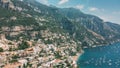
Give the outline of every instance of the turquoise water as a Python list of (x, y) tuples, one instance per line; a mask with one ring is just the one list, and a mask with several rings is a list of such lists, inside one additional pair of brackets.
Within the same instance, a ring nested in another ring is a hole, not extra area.
[(81, 68), (120, 68), (120, 43), (115, 43), (113, 44), (112, 44), (108, 46), (104, 46), (93, 48), (88, 48), (84, 49), (84, 53), (79, 57), (78, 62), (77, 62), (80, 67)]

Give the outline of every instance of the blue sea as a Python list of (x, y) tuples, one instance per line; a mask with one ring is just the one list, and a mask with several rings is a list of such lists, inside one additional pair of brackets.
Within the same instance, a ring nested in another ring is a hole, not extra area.
[(116, 43), (112, 44), (104, 46), (97, 47), (93, 48), (88, 48), (84, 49), (83, 48), (84, 52), (79, 58), (77, 62), (77, 63), (80, 67), (81, 68), (120, 68), (120, 43)]

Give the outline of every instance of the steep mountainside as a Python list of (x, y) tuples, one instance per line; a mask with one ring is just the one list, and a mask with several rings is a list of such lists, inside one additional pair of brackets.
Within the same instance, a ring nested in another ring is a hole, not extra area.
[(120, 34), (119, 28), (120, 30), (120, 25), (108, 22), (105, 22), (101, 19), (95, 16), (87, 14), (85, 14), (76, 9), (72, 8), (66, 8), (58, 10), (70, 20), (77, 23), (78, 24), (79, 23), (80, 24), (86, 28), (102, 36), (102, 38), (103, 36), (105, 40), (109, 42), (115, 41), (119, 41), (120, 37), (120, 36), (119, 32)]
[[(26, 37), (26, 39), (34, 39), (33, 38), (36, 39), (42, 38), (39, 36), (41, 35), (39, 31), (48, 29), (53, 32), (62, 34), (63, 33), (67, 34), (68, 33), (72, 39), (80, 41), (82, 42), (86, 42), (92, 44), (98, 44), (107, 42), (103, 40), (105, 38), (96, 33), (90, 30), (89, 30), (85, 27), (80, 24), (70, 20), (66, 16), (62, 15), (60, 11), (59, 12), (59, 8), (49, 7), (45, 5), (43, 5), (33, 0), (26, 0), (22, 1), (18, 0), (12, 0), (12, 2), (14, 5), (14, 10), (4, 9), (6, 8), (1, 8), (1, 13), (3, 13), (3, 16), (0, 16), (5, 19), (2, 19), (1, 22), (1, 29), (3, 33), (5, 33), (7, 38), (10, 39), (14, 39), (15, 36), (15, 39), (19, 39), (21, 37)], [(71, 10), (71, 12), (74, 11), (73, 12), (77, 14), (75, 15), (79, 14), (80, 11), (77, 11)], [(20, 31), (18, 32), (16, 32), (18, 28), (19, 28)], [(83, 16), (85, 15), (81, 12), (80, 16), (81, 15), (83, 14)], [(9, 16), (7, 19), (6, 16)], [(7, 12), (9, 14), (6, 14)], [(35, 35), (34, 36), (30, 36), (33, 35)], [(31, 34), (34, 33), (36, 34)], [(5, 11), (6, 13), (4, 13)], [(23, 32), (20, 32), (21, 31)]]

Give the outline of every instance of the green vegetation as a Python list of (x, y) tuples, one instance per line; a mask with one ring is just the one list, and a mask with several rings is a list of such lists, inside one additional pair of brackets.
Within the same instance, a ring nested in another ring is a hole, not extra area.
[(13, 59), (21, 58), (17, 55), (13, 55), (15, 56), (12, 56), (12, 60)]
[(9, 51), (16, 51), (18, 49), (16, 48), (11, 48), (10, 46)]
[[(12, 0), (15, 6), (19, 6), (21, 8), (25, 10), (20, 11), (16, 11), (0, 7), (0, 14), (1, 12), (0, 19), (0, 27), (6, 26), (10, 27), (9, 29), (13, 28), (15, 26), (24, 26), (24, 28), (27, 26), (33, 28), (30, 30), (26, 30), (28, 29), (23, 30), (23, 33), (19, 33), (19, 34), (14, 36), (10, 36), (10, 34), (8, 34), (7, 35), (7, 40), (8, 38), (11, 40), (19, 40), (20, 36), (21, 37), (26, 40), (34, 39), (32, 40), (42, 39), (43, 42), (47, 44), (56, 43), (59, 45), (61, 43), (65, 41), (60, 39), (49, 40), (45, 41), (44, 38), (43, 39), (40, 32), (41, 30), (45, 30), (49, 29), (52, 32), (58, 34), (66, 34), (68, 33), (71, 39), (74, 39), (74, 41), (79, 41), (84, 44), (82, 45), (85, 46), (89, 46), (83, 42), (86, 41), (93, 41), (91, 42), (86, 42), (89, 44), (93, 44), (91, 45), (98, 44), (103, 44), (108, 42), (112, 40), (108, 37), (113, 36), (113, 40), (111, 41), (119, 39), (120, 37), (119, 32), (120, 34), (120, 29), (119, 31), (120, 26), (115, 24), (113, 24), (109, 22), (104, 22), (104, 24), (103, 25), (103, 20), (95, 16), (87, 14), (82, 13), (80, 10), (72, 8), (66, 8), (62, 9), (54, 7), (51, 7), (44, 5), (32, 0), (24, 0), (24, 2), (23, 2), (16, 0)], [(28, 48), (27, 44), (23, 44), (19, 45), (18, 49), (23, 49)], [(92, 32), (96, 33), (102, 37), (106, 39), (105, 40), (96, 37)], [(14, 16), (15, 18), (16, 16), (16, 20), (11, 20), (10, 18)], [(36, 36), (31, 36), (33, 35), (31, 34), (35, 32), (39, 32), (34, 35)], [(111, 29), (105, 29), (106, 25)], [(9, 50), (13, 51), (16, 49), (11, 49)], [(30, 15), (30, 17), (27, 17), (27, 15)], [(79, 49), (81, 48), (77, 48), (77, 52)], [(87, 30), (91, 30), (91, 32), (89, 31)], [(10, 31), (12, 31), (11, 29), (9, 32), (10, 33)], [(39, 11), (34, 11), (37, 10)], [(1, 31), (1, 27), (0, 29)], [(29, 4), (31, 5), (28, 5)], [(42, 19), (44, 20), (41, 20)], [(40, 25), (41, 24), (43, 25)]]
[(46, 42), (44, 39), (44, 43), (47, 44), (52, 44), (53, 42), (52, 41), (48, 39)]
[(62, 57), (59, 52), (58, 50), (57, 52), (53, 53), (55, 54), (55, 58), (60, 59)]
[[(82, 43), (86, 36), (89, 39), (87, 40), (91, 40), (91, 38), (97, 39), (96, 37), (91, 34), (91, 33), (87, 31), (88, 30), (79, 23), (81, 22), (77, 22), (73, 20), (74, 21), (71, 21), (71, 17), (73, 19), (80, 16), (84, 16), (84, 14), (86, 18), (87, 15), (86, 15), (79, 11), (71, 8), (71, 10), (70, 8), (68, 12), (67, 10), (69, 9), (62, 9), (51, 7), (46, 6), (38, 3), (34, 1), (31, 1), (25, 0), (25, 2), (21, 2), (17, 0), (12, 0), (12, 1), (16, 6), (20, 6), (22, 8), (26, 9), (26, 11), (20, 11), (22, 12), (14, 11), (11, 10), (9, 12), (8, 9), (2, 8), (0, 8), (0, 13), (2, 13), (2, 16), (0, 16), (6, 18), (2, 20), (1, 20), (0, 24), (1, 24), (0, 26), (7, 26), (11, 28), (15, 26), (30, 26), (34, 29), (30, 30), (24, 30), (24, 32), (19, 34), (15, 36), (9, 36), (8, 34), (7, 38), (11, 39), (9, 40), (15, 40), (13, 39), (19, 40), (19, 37), (23, 37), (25, 39), (30, 40), (28, 39), (33, 39), (33, 38), (37, 40), (37, 39), (41, 38), (46, 44), (50, 44), (55, 42), (59, 43), (58, 44), (62, 42), (64, 40), (57, 39), (59, 40), (55, 40), (55, 39), (51, 41), (52, 40), (48, 40), (46, 41), (40, 36), (40, 32), (39, 31), (48, 29), (52, 32), (60, 34), (64, 34), (69, 33), (70, 37), (73, 38), (75, 39), (73, 40), (80, 40)], [(35, 12), (33, 8), (27, 5), (27, 3), (29, 3), (34, 7), (38, 7), (38, 10), (39, 8), (41, 12), (39, 13), (40, 12)], [(31, 35), (32, 31), (35, 32), (33, 31), (38, 31), (39, 33), (34, 36), (36, 37), (32, 37)], [(12, 18), (14, 16), (18, 19), (14, 20), (10, 20), (11, 16)], [(26, 17), (27, 14), (29, 14), (33, 17)], [(42, 21), (38, 19), (41, 18), (45, 19), (45, 21)], [(19, 47), (20, 49), (24, 49), (24, 45), (23, 47), (22, 45), (23, 48)], [(68, 15), (68, 16), (66, 15), (67, 13)], [(78, 15), (75, 14), (77, 13)], [(82, 21), (85, 22), (87, 21)], [(75, 34), (74, 36), (72, 35)], [(43, 25), (40, 25), (41, 24)]]
[(0, 52), (3, 52), (4, 51), (3, 48), (0, 47)]
[(19, 43), (18, 50), (23, 50), (29, 47), (29, 45), (26, 41), (22, 41), (22, 43), (20, 45)]
[(17, 59), (13, 59), (8, 62), (13, 63), (18, 62), (18, 60)]
[(89, 45), (85, 40), (82, 44), (82, 46), (87, 46), (88, 48)]

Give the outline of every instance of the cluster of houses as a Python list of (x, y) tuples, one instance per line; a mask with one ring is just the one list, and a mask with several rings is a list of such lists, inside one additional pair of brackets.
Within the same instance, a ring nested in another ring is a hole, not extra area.
[[(65, 68), (70, 68), (68, 67), (77, 68), (77, 66), (76, 62), (78, 58), (79, 54), (77, 50), (76, 51), (77, 46), (76, 41), (75, 43), (72, 39), (70, 42), (65, 42), (65, 39), (66, 40), (64, 36), (59, 34), (53, 34), (50, 32), (50, 34), (48, 34), (50, 35), (43, 34), (47, 32), (47, 34), (49, 33), (49, 31), (45, 31), (43, 32), (42, 33), (44, 38), (47, 39), (51, 38), (52, 41), (54, 37), (55, 38), (62, 38), (62, 40), (64, 40), (64, 42), (60, 44), (62, 46), (57, 45), (56, 43), (52, 44), (46, 44), (41, 40), (43, 39), (39, 39), (38, 41), (29, 40), (31, 41), (26, 41), (29, 45), (29, 47), (23, 50), (19, 50), (16, 48), (20, 45), (17, 44), (21, 43), (21, 41), (15, 42), (17, 41), (10, 41), (4, 38), (3, 37), (0, 41), (0, 46), (2, 49), (3, 47), (4, 51), (2, 52), (0, 52), (0, 67), (3, 68), (62, 68), (60, 67)], [(17, 49), (12, 51), (9, 50), (11, 47)], [(69, 54), (71, 53), (74, 53), (74, 55)], [(6, 49), (4, 49), (4, 48), (8, 48)], [(50, 36), (52, 35), (52, 37)]]
[[(7, 40), (5, 35), (4, 34), (0, 34), (0, 49), (4, 49), (1, 51), (0, 52), (0, 68), (72, 68), (77, 68), (77, 64), (76, 63), (79, 53), (76, 49), (77, 49), (77, 44), (74, 40), (70, 39), (69, 35), (68, 34), (64, 34), (60, 33), (61, 34), (54, 33), (49, 30), (41, 30), (40, 33), (43, 39), (35, 40), (23, 40), (30, 46), (24, 49), (20, 49), (17, 47), (21, 46), (18, 44), (22, 43), (23, 39), (21, 39), (18, 41), (14, 40), (14, 41)], [(22, 8), (18, 6), (14, 6), (14, 5), (11, 0), (0, 0), (0, 6), (9, 9), (21, 11), (23, 10)], [(16, 25), (13, 29), (13, 31), (19, 31), (24, 30), (22, 26), (21, 27), (17, 26)], [(11, 30), (11, 29), (7, 27), (3, 27), (2, 29), (3, 31), (7, 31)], [(14, 16), (13, 15), (10, 19), (14, 21), (15, 20), (18, 18)], [(10, 34), (12, 36), (19, 34), (19, 33), (12, 32), (14, 33)], [(49, 40), (53, 42), (51, 43), (45, 43), (45, 41), (49, 41)], [(45, 19), (43, 18), (38, 19), (41, 21), (45, 21)], [(32, 36), (34, 36), (38, 33), (34, 32), (36, 33), (33, 32)], [(33, 10), (40, 13), (37, 8)], [(24, 29), (31, 29), (33, 28), (27, 27)], [(30, 17), (32, 16), (28, 14), (27, 16)], [(19, 0), (22, 1), (24, 0)], [(67, 41), (68, 40), (70, 41)]]

